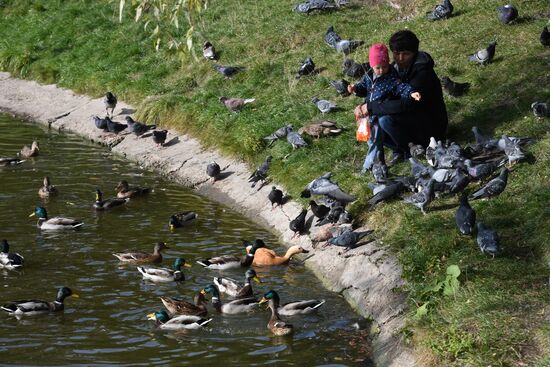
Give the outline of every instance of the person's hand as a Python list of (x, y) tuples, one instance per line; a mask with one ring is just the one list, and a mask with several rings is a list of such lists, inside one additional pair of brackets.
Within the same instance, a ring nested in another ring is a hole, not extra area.
[(358, 105), (354, 110), (354, 113), (356, 117), (356, 119), (363, 118), (365, 118), (369, 116), (367, 106), (366, 104), (360, 104), (362, 105)]
[(411, 94), (411, 98), (415, 99), (413, 100), (420, 101), (421, 99), (421, 94), (418, 92), (414, 92), (412, 93)]
[(348, 93), (353, 94), (355, 91), (355, 85), (353, 84), (349, 84), (347, 87), (347, 89)]

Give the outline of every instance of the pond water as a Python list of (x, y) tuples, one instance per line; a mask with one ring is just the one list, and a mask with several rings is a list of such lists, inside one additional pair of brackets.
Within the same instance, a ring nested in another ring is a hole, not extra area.
[[(357, 316), (340, 296), (324, 289), (315, 276), (296, 259), (287, 267), (255, 268), (263, 283), (254, 285), (258, 296), (272, 288), (279, 292), (282, 303), (294, 300), (316, 298), (326, 299), (326, 304), (314, 315), (284, 318), (295, 326), (295, 334), (287, 337), (273, 337), (266, 327), (271, 312), (263, 309), (246, 315), (221, 316), (209, 308), (209, 317), (214, 318), (205, 329), (181, 333), (158, 330), (145, 315), (163, 308), (158, 296), (166, 295), (191, 300), (196, 292), (212, 282), (212, 277), (222, 275), (241, 280), (245, 270), (236, 269), (223, 272), (205, 269), (195, 263), (196, 259), (223, 254), (242, 255), (241, 239), (262, 239), (278, 252), (285, 252), (276, 236), (251, 222), (238, 213), (113, 155), (105, 148), (71, 134), (62, 133), (0, 114), (0, 157), (15, 156), (22, 146), (38, 139), (41, 154), (15, 167), (0, 168), (0, 239), (7, 239), (13, 251), (25, 257), (25, 266), (17, 271), (0, 270), (0, 305), (15, 300), (32, 298), (53, 301), (59, 287), (68, 286), (81, 297), (66, 299), (64, 312), (18, 319), (2, 312), (0, 316), (0, 366), (37, 365), (196, 366), (220, 363), (231, 365), (287, 365), (310, 366), (333, 365), (351, 366), (367, 364), (369, 349), (364, 320)], [(194, 266), (185, 269), (186, 281), (179, 283), (156, 284), (142, 279), (135, 266), (122, 266), (111, 253), (132, 250), (150, 252), (157, 241), (165, 241), (171, 249), (166, 250), (162, 266), (170, 267), (176, 257), (183, 257)], [(107, 198), (115, 195), (114, 188), (123, 178), (133, 185), (154, 188), (148, 196), (132, 200), (125, 206), (98, 213), (92, 209), (96, 187), (101, 188)], [(35, 206), (45, 206), (50, 216), (66, 216), (80, 219), (85, 223), (79, 230), (56, 232), (38, 230), (35, 218), (28, 218)], [(191, 209), (198, 213), (198, 220), (191, 226), (170, 233), (167, 223), (171, 214)], [(59, 195), (45, 200), (39, 198), (37, 192), (46, 174), (59, 190)]]

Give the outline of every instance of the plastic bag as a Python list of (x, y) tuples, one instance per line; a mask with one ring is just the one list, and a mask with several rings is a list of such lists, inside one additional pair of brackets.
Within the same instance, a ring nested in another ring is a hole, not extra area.
[(362, 117), (362, 118), (357, 119), (358, 125), (356, 133), (356, 140), (359, 141), (368, 142), (370, 138), (371, 133), (369, 124), (368, 119), (368, 117)]

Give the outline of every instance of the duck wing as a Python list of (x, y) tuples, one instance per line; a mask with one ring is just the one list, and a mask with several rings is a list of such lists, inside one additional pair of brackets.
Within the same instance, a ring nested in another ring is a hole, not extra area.
[(11, 304), (7, 304), (1, 307), (3, 310), (9, 313), (20, 313), (43, 312), (48, 312), (52, 310), (52, 308), (49, 302), (38, 300), (18, 300), (20, 301), (15, 301)]
[(164, 306), (172, 315), (176, 314), (183, 315), (205, 315), (207, 312), (207, 310), (192, 303), (187, 301), (169, 297), (164, 297), (160, 297), (160, 298)]
[(284, 315), (288, 315), (303, 314), (312, 312), (316, 309), (322, 306), (325, 302), (325, 300), (319, 300), (313, 299), (311, 300), (306, 300), (291, 302), (285, 304), (278, 309), (279, 314)]

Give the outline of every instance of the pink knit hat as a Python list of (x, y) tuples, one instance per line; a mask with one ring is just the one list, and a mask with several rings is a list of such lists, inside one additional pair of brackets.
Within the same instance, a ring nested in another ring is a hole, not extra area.
[(369, 63), (371, 67), (379, 65), (389, 64), (389, 55), (387, 47), (383, 44), (378, 43), (372, 45), (369, 50)]

